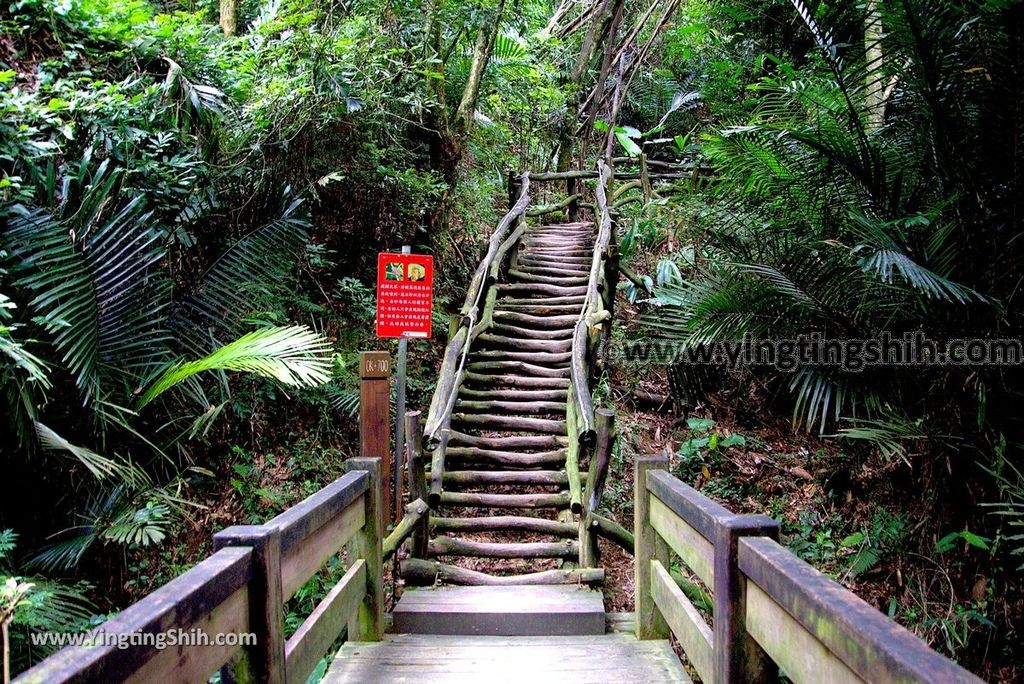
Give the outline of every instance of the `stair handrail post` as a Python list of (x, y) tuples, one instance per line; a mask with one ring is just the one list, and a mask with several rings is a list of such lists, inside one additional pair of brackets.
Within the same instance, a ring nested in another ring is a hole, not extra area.
[(229, 547), (247, 547), (253, 550), (253, 574), (249, 587), (250, 630), (256, 635), (256, 644), (248, 648), (248, 658), (241, 662), (229, 663), (222, 668), (222, 675), (228, 675), (225, 681), (243, 678), (237, 668), (247, 669), (254, 680), (274, 684), (286, 684), (285, 658), (284, 603), (281, 570), (281, 532), (279, 528), (266, 525), (245, 525), (229, 527), (213, 535), (213, 552)]
[(666, 622), (655, 604), (651, 588), (652, 561), (658, 561), (665, 567), (669, 566), (669, 546), (651, 525), (650, 516), (651, 495), (647, 486), (647, 473), (656, 470), (668, 470), (668, 456), (636, 457), (634, 464), (634, 594), (637, 638), (643, 640), (668, 638), (670, 631)]
[(716, 684), (766, 684), (777, 681), (777, 668), (745, 629), (746, 595), (745, 583), (738, 562), (738, 540), (742, 537), (768, 537), (778, 542), (781, 524), (765, 515), (736, 515), (715, 524), (713, 541), (714, 553), (713, 629), (714, 637), (714, 680)]
[(381, 458), (350, 458), (345, 464), (348, 471), (366, 471), (370, 476), (369, 488), (364, 496), (365, 511), (363, 527), (356, 533), (349, 545), (348, 557), (350, 561), (364, 559), (366, 567), (366, 596), (349, 622), (348, 631), (350, 640), (367, 641), (380, 641), (383, 635), (384, 619), (383, 565), (382, 556), (382, 537), (383, 523)]

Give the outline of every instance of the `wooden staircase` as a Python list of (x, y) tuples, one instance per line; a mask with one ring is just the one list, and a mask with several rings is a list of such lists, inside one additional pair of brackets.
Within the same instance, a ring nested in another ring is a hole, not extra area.
[(579, 522), (572, 509), (567, 459), (570, 441), (567, 423), (567, 407), (575, 330), (585, 305), (594, 255), (595, 233), (594, 223), (578, 222), (524, 227), (516, 251), (511, 256), (505, 281), (497, 284), (490, 324), (469, 345), (464, 379), (458, 390), (450, 419), (438, 512), (431, 516), (427, 554), (434, 562), (414, 558), (403, 565), (405, 576), (415, 584), (429, 584), (439, 579), (456, 584), (538, 584), (598, 581), (604, 576), (597, 568), (579, 568)]

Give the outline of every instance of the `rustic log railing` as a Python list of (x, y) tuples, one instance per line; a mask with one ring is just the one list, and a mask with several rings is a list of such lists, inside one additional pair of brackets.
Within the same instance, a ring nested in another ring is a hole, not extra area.
[[(431, 401), (423, 434), (427, 448), (431, 453), (431, 483), (428, 495), (429, 506), (436, 508), (440, 503), (445, 463), (445, 455), (454, 405), (467, 371), (468, 352), (474, 340), (492, 324), (494, 305), (497, 294), (496, 286), (505, 256), (521, 236), (525, 228), (524, 216), (531, 199), (529, 195), (530, 175), (525, 171), (517, 181), (516, 200), (508, 213), (502, 218), (489, 240), (487, 249), (470, 282), (457, 328), (452, 332), (444, 354), (436, 388)], [(510, 192), (515, 192), (515, 188), (510, 187)]]
[[(303, 684), (346, 627), (350, 639), (378, 641), (383, 633), (383, 602), (381, 528), (382, 523), (380, 459), (359, 458), (347, 461), (348, 474), (263, 525), (230, 527), (214, 535), (215, 554), (101, 625), (93, 635), (93, 644), (65, 648), (14, 679), (19, 684), (55, 684), (63, 682), (205, 682), (220, 669), (223, 681)], [(330, 559), (347, 547), (348, 570), (289, 639), (284, 640), (284, 603)], [(162, 649), (156, 645), (200, 630), (210, 643), (178, 643)], [(255, 636), (253, 644), (245, 635)]]
[[(675, 636), (692, 667), (705, 683), (733, 684), (777, 681), (779, 669), (795, 684), (824, 682), (979, 683), (978, 678), (931, 649), (916, 636), (792, 554), (778, 543), (779, 526), (773, 519), (758, 515), (736, 515), (668, 474), (666, 458), (642, 458), (636, 460), (634, 476), (636, 634), (641, 640)], [(713, 629), (681, 589), (670, 571), (670, 553), (712, 593)]]

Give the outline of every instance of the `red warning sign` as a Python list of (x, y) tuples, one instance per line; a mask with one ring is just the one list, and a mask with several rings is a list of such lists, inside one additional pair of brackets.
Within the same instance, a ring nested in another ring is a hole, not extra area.
[(392, 253), (379, 253), (378, 258), (376, 329), (377, 337), (389, 338), (402, 337), (429, 338), (431, 334), (433, 256)]

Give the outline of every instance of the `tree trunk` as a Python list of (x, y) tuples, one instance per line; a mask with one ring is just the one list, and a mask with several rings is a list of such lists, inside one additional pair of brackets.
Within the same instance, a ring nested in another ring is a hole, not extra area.
[(225, 36), (229, 37), (235, 35), (237, 28), (237, 21), (238, 5), (237, 0), (220, 0), (219, 22)]
[(866, 103), (868, 123), (869, 127), (874, 129), (880, 128), (884, 123), (885, 110), (884, 59), (882, 44), (883, 28), (879, 4), (879, 0), (867, 0), (865, 10), (865, 25), (864, 32), (866, 67)]
[(457, 133), (464, 135), (472, 130), (476, 106), (478, 101), (485, 71), (490, 60), (497, 37), (504, 8), (505, 0), (498, 0), (498, 4), (492, 16), (486, 16), (480, 21), (470, 70), (456, 114)]

